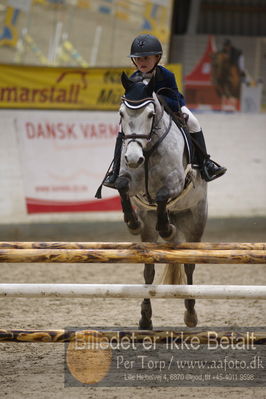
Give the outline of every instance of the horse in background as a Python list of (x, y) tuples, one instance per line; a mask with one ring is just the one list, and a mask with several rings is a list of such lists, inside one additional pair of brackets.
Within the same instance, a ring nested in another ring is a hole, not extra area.
[[(123, 135), (123, 143), (120, 172), (116, 183), (121, 199), (122, 208), (124, 213), (124, 221), (132, 234), (140, 234), (142, 242), (157, 242), (159, 237), (169, 242), (177, 243), (182, 241), (193, 242), (200, 241), (205, 227), (207, 216), (207, 184), (201, 177), (199, 170), (192, 169), (190, 164), (184, 136), (180, 127), (172, 121), (172, 117), (165, 111), (153, 89), (153, 79), (146, 85), (141, 82), (133, 82), (123, 73), (121, 78), (125, 91), (119, 111), (121, 119), (121, 127)], [(193, 275), (195, 264), (169, 264), (165, 267), (162, 284), (193, 284)], [(139, 322), (139, 329), (152, 329), (152, 310), (150, 298), (144, 298), (141, 307), (141, 318)], [(184, 319), (187, 326), (192, 327), (197, 326), (197, 318), (194, 299), (185, 299), (185, 305), (186, 309)], [(145, 284), (152, 284), (155, 276), (154, 264), (145, 264), (144, 271)]]
[(212, 80), (217, 92), (220, 97), (233, 97), (237, 99), (241, 98), (240, 97), (241, 83), (241, 76), (240, 71), (237, 65), (231, 62), (229, 55), (222, 51), (218, 51), (212, 56), (211, 71)]

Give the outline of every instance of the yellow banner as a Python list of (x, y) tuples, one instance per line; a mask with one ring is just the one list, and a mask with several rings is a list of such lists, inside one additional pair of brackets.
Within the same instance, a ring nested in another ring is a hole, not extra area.
[[(28, 66), (0, 65), (0, 108), (25, 109), (46, 109), (113, 110), (117, 110), (124, 91), (120, 79), (123, 70), (130, 76), (134, 70), (130, 68), (71, 68)], [(177, 83), (180, 91), (182, 91), (181, 74), (181, 65), (177, 64), (171, 64), (166, 67), (174, 72), (176, 77)]]

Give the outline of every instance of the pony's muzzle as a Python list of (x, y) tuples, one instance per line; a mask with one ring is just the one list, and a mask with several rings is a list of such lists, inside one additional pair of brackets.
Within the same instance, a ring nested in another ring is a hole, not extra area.
[(131, 168), (135, 169), (142, 165), (144, 161), (144, 157), (140, 157), (137, 161), (132, 161), (132, 160), (130, 161), (126, 155), (125, 157), (126, 163), (129, 168)]
[(144, 162), (144, 156), (142, 147), (141, 143), (135, 140), (133, 140), (128, 143), (127, 149), (125, 155), (125, 159), (126, 163), (129, 168), (135, 169), (142, 165)]

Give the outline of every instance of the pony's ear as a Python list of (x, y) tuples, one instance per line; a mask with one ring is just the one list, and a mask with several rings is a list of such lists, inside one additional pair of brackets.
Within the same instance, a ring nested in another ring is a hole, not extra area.
[(128, 77), (124, 71), (123, 71), (121, 75), (121, 80), (122, 84), (126, 91), (128, 91), (134, 84)]
[(147, 89), (148, 96), (152, 97), (152, 93), (154, 92), (155, 84), (155, 78), (153, 75), (149, 82), (147, 86), (146, 87), (146, 91)]

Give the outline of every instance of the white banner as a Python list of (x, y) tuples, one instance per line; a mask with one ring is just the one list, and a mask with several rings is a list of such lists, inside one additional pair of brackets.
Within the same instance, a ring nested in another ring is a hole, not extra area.
[(88, 112), (44, 111), (39, 112), (30, 111), (19, 114), (15, 122), (20, 151), (27, 207), (29, 213), (48, 212), (59, 212), (116, 210), (120, 208), (116, 190), (104, 188), (104, 200), (95, 199), (95, 193), (103, 178), (112, 160), (116, 136), (117, 136), (119, 118), (117, 112)]

